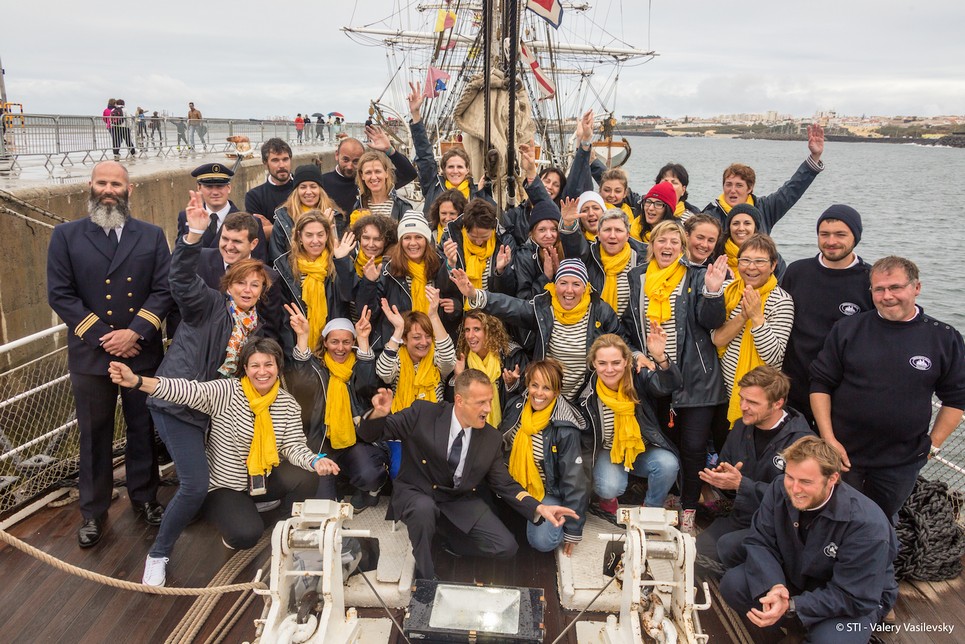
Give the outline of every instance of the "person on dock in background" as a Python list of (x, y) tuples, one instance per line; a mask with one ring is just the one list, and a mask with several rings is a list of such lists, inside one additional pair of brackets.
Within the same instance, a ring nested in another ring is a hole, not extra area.
[(186, 121), (184, 119), (178, 118), (173, 120), (177, 133), (177, 141), (176, 146), (179, 153), (182, 149), (180, 145), (184, 144), (184, 149), (188, 150), (188, 142), (186, 133), (187, 129)]
[[(870, 269), (871, 294), (875, 310), (840, 319), (832, 328), (819, 355), (810, 366), (810, 404), (819, 433), (842, 457), (842, 478), (877, 503), (894, 523), (897, 513), (913, 489), (919, 472), (929, 458), (937, 455), (962, 418), (965, 407), (965, 346), (960, 332), (926, 314), (915, 302), (921, 290), (918, 267), (906, 258), (891, 256), (880, 259)], [(933, 395), (942, 403), (930, 430)]]
[(155, 110), (149, 120), (150, 141), (153, 143), (155, 139), (155, 135), (157, 135), (158, 142), (163, 145), (164, 141), (162, 126), (162, 120), (157, 110)]
[[(281, 500), (281, 516), (289, 516), (293, 503), (311, 497), (319, 485), (319, 478), (339, 474), (338, 464), (308, 448), (302, 428), (300, 407), (294, 397), (280, 386), (279, 376), (285, 364), (278, 342), (265, 338), (253, 338), (242, 346), (236, 360), (238, 377), (227, 377), (206, 381), (167, 377), (151, 377), (134, 373), (125, 363), (110, 362), (110, 378), (117, 384), (149, 395), (154, 400), (187, 406), (211, 419), (204, 448), (210, 474), (210, 482), (202, 510), (204, 517), (216, 527), (228, 549), (247, 549), (255, 546), (267, 525), (259, 512), (258, 504)], [(153, 558), (149, 555), (145, 568), (144, 583), (155, 586), (165, 585), (167, 557)]]
[(143, 147), (146, 143), (147, 133), (147, 119), (145, 110), (139, 106), (136, 111), (136, 136), (138, 144)]
[(107, 102), (107, 106), (103, 111), (103, 116), (102, 120), (104, 121), (106, 129), (111, 130), (111, 126), (112, 122), (111, 117), (113, 110), (116, 105), (116, 98), (109, 98)]
[(335, 138), (333, 133), (334, 119), (332, 116), (328, 116), (326, 123), (329, 139), (334, 142)]
[(299, 112), (294, 120), (294, 124), (296, 132), (297, 139), (297, 143), (300, 144), (303, 142), (303, 133), (305, 126), (305, 122), (300, 113)]
[(725, 552), (735, 552), (749, 533), (753, 514), (760, 506), (764, 495), (773, 480), (784, 473), (784, 460), (779, 454), (800, 438), (814, 435), (806, 420), (800, 412), (786, 405), (790, 383), (789, 378), (779, 370), (764, 364), (748, 372), (739, 382), (741, 416), (728, 436), (719, 455), (719, 463), (716, 467), (703, 469), (699, 473), (700, 480), (724, 492), (735, 501), (730, 515), (716, 518), (696, 539), (697, 553), (718, 562), (718, 543)]
[[(197, 181), (197, 191), (201, 196), (209, 221), (201, 240), (202, 248), (217, 249), (220, 244), (222, 227), (227, 216), (239, 210), (229, 198), (232, 188), (231, 183), (234, 172), (222, 163), (206, 163), (194, 169), (191, 174)], [(262, 261), (266, 260), (267, 240), (259, 222), (259, 229), (257, 233), (257, 243), (251, 246), (251, 255)], [(182, 236), (188, 233), (188, 225), (185, 209), (178, 212), (177, 225), (177, 235)]]
[(777, 265), (778, 252), (773, 240), (765, 234), (755, 234), (745, 241), (739, 251), (736, 277), (724, 285), (723, 297), (728, 320), (714, 331), (711, 336), (721, 361), (724, 383), (729, 401), (727, 412), (728, 427), (741, 417), (738, 381), (754, 367), (765, 364), (781, 369), (794, 317), (794, 302), (790, 295), (778, 286), (774, 271)]
[(189, 108), (187, 116), (187, 123), (189, 134), (189, 145), (191, 150), (195, 150), (195, 135), (197, 133), (201, 141), (202, 146), (206, 146), (202, 129), (202, 114), (195, 106), (193, 102), (189, 102)]
[(315, 125), (315, 129), (316, 137), (320, 142), (325, 140), (324, 132), (325, 134), (325, 120), (324, 116), (319, 115), (316, 120)]
[(716, 217), (699, 212), (691, 215), (683, 225), (687, 236), (687, 250), (690, 263), (696, 266), (709, 266), (722, 233), (721, 225)]
[(833, 642), (837, 644), (866, 644), (898, 598), (893, 562), (897, 554), (898, 543), (894, 529), (877, 505), (841, 480), (842, 461), (835, 448), (816, 436), (803, 437), (781, 453), (785, 466), (785, 476), (778, 476), (765, 491), (760, 507), (753, 516), (750, 532), (742, 544), (744, 553), (720, 553), (723, 561), (733, 565), (720, 582), (720, 592), (726, 602), (755, 626), (750, 635), (755, 642)]
[(484, 482), (513, 509), (534, 523), (545, 520), (560, 528), (567, 517), (580, 518), (568, 507), (542, 504), (512, 479), (503, 460), (501, 435), (485, 421), (492, 405), (493, 388), (487, 375), (474, 369), (467, 369), (455, 381), (455, 403), (418, 401), (396, 413), (391, 413), (394, 395), (390, 389), (381, 389), (372, 399), (373, 412), (359, 424), (358, 436), (366, 441), (391, 440), (401, 441), (401, 468), (395, 480), (387, 518), (400, 520), (406, 525), (415, 560), (415, 578), (436, 579), (430, 544), (438, 530), (447, 540), (446, 548), (455, 555), (473, 555), (494, 558), (512, 558), (519, 548), (513, 536), (475, 490)]
[[(110, 360), (121, 360), (144, 373), (153, 373), (162, 359), (161, 324), (173, 304), (168, 285), (170, 253), (163, 229), (131, 217), (128, 202), (132, 188), (127, 170), (117, 162), (107, 161), (96, 164), (90, 177), (89, 217), (55, 226), (47, 253), (48, 304), (68, 326), (68, 363), (80, 438), (79, 506), (84, 521), (78, 532), (78, 544), (85, 548), (93, 546), (103, 537), (114, 480), (112, 453), (118, 388), (106, 374)], [(132, 509), (150, 525), (159, 525), (164, 511), (156, 499), (159, 476), (153, 424), (146, 408), (146, 396), (138, 391), (120, 390), (126, 429), (126, 483)]]
[(680, 370), (663, 352), (667, 333), (656, 324), (650, 323), (647, 337), (656, 361), (655, 369), (635, 369), (630, 347), (616, 334), (605, 334), (597, 338), (589, 348), (586, 362), (591, 370), (591, 377), (581, 393), (578, 404), (592, 434), (590, 441), (591, 468), (596, 499), (589, 511), (615, 524), (619, 498), (626, 490), (630, 474), (647, 480), (646, 507), (663, 507), (669, 490), (677, 479), (679, 463), (677, 450), (660, 429), (655, 410), (655, 399), (660, 396), (667, 396), (681, 388), (683, 383)]
[(658, 172), (655, 179), (655, 183), (668, 182), (673, 185), (677, 198), (677, 202), (673, 214), (680, 223), (684, 223), (695, 214), (699, 213), (700, 209), (686, 201), (688, 196), (689, 174), (684, 166), (678, 163), (668, 162)]
[[(377, 390), (378, 382), (375, 372), (375, 356), (369, 343), (372, 327), (368, 310), (363, 308), (360, 317), (354, 325), (347, 318), (334, 318), (327, 323), (315, 348), (308, 345), (309, 321), (292, 305), (286, 305), (296, 338), (293, 360), (286, 371), (286, 388), (299, 402), (302, 412), (302, 424), (309, 448), (318, 453), (325, 453), (337, 464), (354, 491), (350, 500), (357, 514), (377, 504), (379, 491), (388, 479), (388, 451), (385, 445), (358, 440), (356, 430), (359, 420), (370, 407), (369, 399)], [(315, 498), (336, 499), (336, 477), (321, 477)], [(357, 342), (357, 352), (352, 351)]]
[(471, 165), (469, 155), (461, 146), (453, 146), (442, 155), (441, 159), (437, 162), (432, 150), (425, 124), (422, 120), (421, 108), (423, 100), (422, 84), (409, 82), (411, 92), (407, 97), (410, 115), (410, 130), (416, 154), (415, 163), (426, 204), (432, 204), (443, 191), (457, 188), (469, 202), (477, 196), (495, 204), (492, 195), (491, 186), (486, 185), (485, 176), (476, 183), (471, 175)]
[(136, 149), (132, 140), (130, 128), (127, 122), (127, 117), (124, 112), (125, 102), (123, 99), (117, 99), (114, 107), (111, 113), (111, 129), (114, 158), (115, 162), (120, 160), (120, 146), (124, 142), (130, 151), (128, 156), (133, 157), (136, 153)]
[(539, 552), (551, 552), (563, 544), (563, 554), (571, 557), (575, 545), (581, 541), (590, 491), (581, 453), (581, 432), (585, 426), (585, 420), (576, 407), (560, 397), (563, 373), (562, 365), (552, 358), (528, 364), (523, 375), (525, 386), (522, 394), (507, 402), (504, 415), (498, 429), (503, 436), (504, 451), (510, 476), (538, 501), (546, 504), (566, 506), (580, 517), (567, 520), (559, 527), (545, 521), (538, 525), (526, 523), (526, 534), (529, 545)]
[(261, 221), (266, 239), (270, 240), (276, 209), (286, 201), (294, 188), (291, 166), (292, 160), (292, 150), (286, 142), (279, 138), (270, 138), (261, 146), (261, 157), (268, 173), (265, 183), (259, 185), (249, 190), (245, 196), (245, 210), (256, 216)]
[(629, 302), (630, 288), (627, 277), (631, 269), (646, 262), (647, 246), (631, 236), (632, 223), (623, 209), (609, 207), (598, 220), (596, 241), (589, 242), (573, 223), (577, 215), (572, 200), (568, 200), (561, 215), (560, 237), (564, 258), (579, 258), (586, 265), (593, 290), (621, 317)]
[[(657, 422), (678, 448), (682, 472), (680, 490), (681, 530), (693, 534), (701, 486), (698, 473), (706, 464), (708, 440), (712, 437), (718, 447), (723, 445), (725, 426), (722, 402), (726, 400), (721, 367), (710, 333), (726, 320), (722, 286), (726, 275), (725, 260), (721, 259), (705, 268), (686, 261), (687, 244), (682, 227), (675, 221), (660, 221), (652, 231), (645, 262), (630, 271), (628, 302), (622, 321), (630, 337), (629, 346), (653, 369), (660, 354), (680, 369), (685, 386), (653, 399)], [(665, 334), (655, 352), (648, 343), (650, 321), (660, 325)]]
[[(326, 193), (331, 197), (341, 213), (352, 213), (360, 192), (356, 178), (359, 161), (365, 151), (363, 144), (355, 138), (347, 137), (338, 142), (335, 153), (336, 168), (323, 174), (321, 184)], [(408, 158), (393, 147), (388, 136), (380, 127), (370, 127), (365, 130), (370, 141), (369, 147), (386, 155), (395, 170), (395, 188), (400, 189), (414, 180), (417, 175), (416, 169)]]
[[(755, 232), (770, 234), (773, 228), (798, 201), (824, 167), (821, 157), (824, 150), (824, 129), (819, 125), (815, 124), (807, 126), (809, 155), (786, 183), (774, 193), (760, 198), (753, 193), (756, 182), (756, 174), (751, 167), (736, 162), (724, 169), (722, 181), (723, 191), (717, 199), (706, 206), (703, 211), (717, 217), (726, 232), (728, 216), (733, 208), (739, 204), (747, 204), (759, 209), (762, 221)], [(723, 248), (719, 246), (718, 253), (723, 253)]]
[(817, 220), (818, 253), (815, 257), (798, 260), (789, 265), (780, 281), (781, 287), (791, 295), (795, 303), (795, 317), (782, 369), (792, 379), (788, 404), (802, 413), (810, 424), (814, 423), (809, 400), (810, 388), (809, 367), (820, 351), (832, 327), (840, 319), (873, 309), (869, 274), (870, 266), (854, 253), (854, 249), (861, 239), (862, 225), (860, 214), (849, 206), (837, 204), (830, 206)]

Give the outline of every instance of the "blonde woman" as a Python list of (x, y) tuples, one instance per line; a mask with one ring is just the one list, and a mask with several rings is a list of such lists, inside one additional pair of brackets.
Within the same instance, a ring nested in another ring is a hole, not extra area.
[(293, 188), (285, 204), (276, 209), (272, 231), (269, 241), (267, 262), (272, 263), (290, 250), (293, 229), (301, 215), (312, 210), (318, 210), (326, 214), (330, 220), (334, 219), (336, 206), (322, 187), (322, 174), (318, 167), (312, 163), (298, 167), (293, 174)]
[(411, 203), (397, 196), (395, 192), (396, 176), (393, 164), (383, 152), (376, 150), (369, 150), (362, 154), (357, 164), (356, 178), (359, 194), (349, 219), (348, 226), (353, 227), (359, 218), (368, 214), (388, 217), (398, 222), (404, 213), (412, 209)]

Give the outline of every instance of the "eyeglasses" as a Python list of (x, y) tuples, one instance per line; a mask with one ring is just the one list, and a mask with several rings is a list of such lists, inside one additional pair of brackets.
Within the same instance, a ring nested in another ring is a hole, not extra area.
[(665, 203), (659, 200), (648, 199), (644, 201), (643, 205), (645, 208), (650, 207), (656, 208), (659, 207), (664, 207)]
[(885, 293), (896, 294), (915, 282), (917, 280), (911, 280), (903, 284), (893, 285), (878, 287), (874, 287), (870, 289), (873, 295), (884, 295)]
[(771, 259), (761, 258), (739, 258), (737, 261), (739, 267), (743, 267), (746, 268), (752, 266), (752, 265), (758, 268), (763, 268), (771, 263)]

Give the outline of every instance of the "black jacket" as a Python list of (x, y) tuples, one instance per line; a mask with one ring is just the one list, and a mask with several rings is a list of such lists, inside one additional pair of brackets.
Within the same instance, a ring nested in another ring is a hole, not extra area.
[[(686, 386), (672, 394), (673, 407), (691, 407), (712, 406), (727, 401), (721, 368), (716, 348), (710, 339), (710, 331), (721, 326), (727, 320), (723, 297), (706, 297), (702, 296), (706, 269), (694, 266), (681, 259), (688, 269), (681, 290), (674, 303), (677, 353), (676, 360)], [(629, 275), (630, 285), (630, 299), (622, 319), (631, 339), (629, 343), (634, 350), (644, 351), (646, 330), (643, 324), (644, 316), (641, 310), (641, 296), (646, 274), (646, 265), (641, 265), (631, 270)]]
[[(668, 395), (682, 387), (681, 375), (677, 365), (671, 362), (669, 369), (652, 371), (645, 369), (634, 373), (634, 387), (641, 402), (636, 406), (635, 416), (641, 430), (642, 437), (646, 445), (651, 445), (669, 450), (678, 456), (678, 450), (668, 438), (660, 430), (654, 406), (654, 398)], [(603, 425), (600, 405), (602, 404), (595, 389), (598, 377), (594, 371), (578, 398), (579, 408), (591, 430), (591, 434), (584, 434), (585, 446), (591, 450), (592, 458), (591, 466), (594, 465), (599, 454), (603, 449)]]
[[(560, 499), (562, 505), (571, 509), (579, 515), (578, 519), (567, 518), (563, 528), (564, 534), (570, 537), (569, 541), (579, 541), (582, 535), (590, 493), (590, 485), (583, 466), (581, 448), (581, 435), (585, 422), (579, 411), (562, 397), (558, 397), (548, 426), (540, 432), (543, 438), (543, 480), (545, 493)], [(526, 396), (515, 396), (504, 408), (504, 415), (498, 429), (503, 436), (506, 460), (511, 452), (514, 432), (520, 421)]]
[[(488, 282), (488, 290), (515, 296), (517, 283), (513, 259), (504, 269), (502, 275), (496, 275), (495, 270), (495, 261), (501, 246), (507, 245), (515, 257), (517, 246), (514, 238), (497, 222), (495, 249), (485, 270), (489, 271)], [(449, 269), (456, 268), (465, 270), (466, 265), (462, 234), (464, 217), (462, 215), (448, 223), (440, 241), (439, 249), (442, 248), (446, 240), (451, 239), (455, 242), (458, 248), (458, 266), (450, 266)]]
[[(295, 279), (290, 262), (290, 250), (276, 259), (274, 263), (274, 268), (278, 273), (284, 301), (295, 304), (307, 319), (309, 314), (306, 306), (302, 299), (302, 285), (300, 281)], [(340, 317), (346, 317), (346, 307), (338, 296), (335, 275), (330, 273), (325, 280), (325, 292), (327, 304), (327, 320)], [(289, 322), (289, 317), (286, 312), (282, 319), (280, 334), (282, 339), (281, 343), (286, 357), (290, 359), (296, 341), (294, 333)]]

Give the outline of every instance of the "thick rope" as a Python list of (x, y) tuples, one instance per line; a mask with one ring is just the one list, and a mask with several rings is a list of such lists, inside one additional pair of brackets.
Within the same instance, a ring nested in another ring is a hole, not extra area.
[[(48, 217), (63, 224), (71, 220), (65, 218), (45, 209), (20, 199), (10, 192), (0, 188), (0, 198), (8, 201)], [(39, 221), (36, 223), (45, 223)]]
[(919, 476), (912, 493), (899, 511), (897, 533), (900, 545), (898, 557), (895, 562), (896, 579), (912, 579), (926, 581), (938, 581), (958, 577), (963, 571), (962, 557), (965, 553), (965, 532), (957, 521), (965, 500), (965, 496), (961, 492), (949, 491), (947, 483), (939, 481), (929, 481)]
[(93, 582), (120, 589), (157, 595), (184, 596), (221, 595), (227, 593), (249, 590), (256, 588), (263, 589), (268, 587), (261, 582), (254, 582), (202, 588), (174, 588), (150, 586), (138, 583), (121, 580), (87, 570), (60, 560), (43, 551), (38, 549), (15, 537), (6, 531), (0, 529), (0, 541), (5, 543), (57, 569)]

